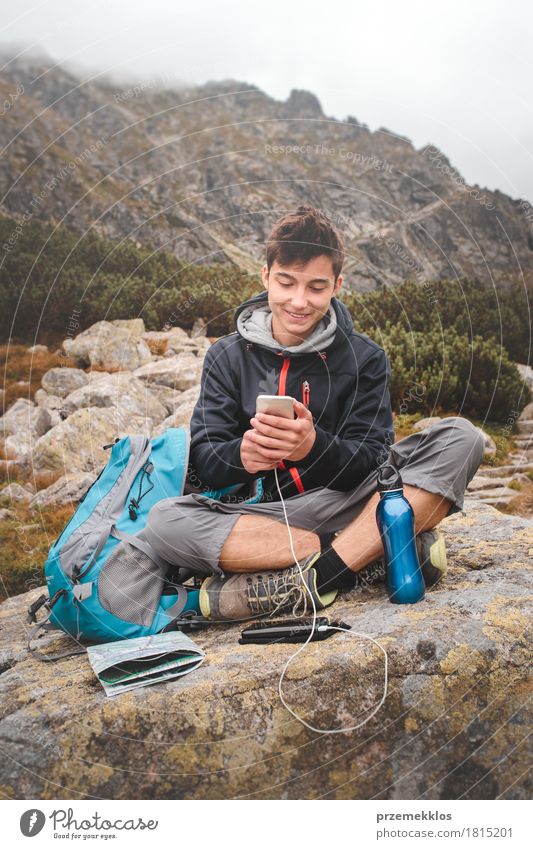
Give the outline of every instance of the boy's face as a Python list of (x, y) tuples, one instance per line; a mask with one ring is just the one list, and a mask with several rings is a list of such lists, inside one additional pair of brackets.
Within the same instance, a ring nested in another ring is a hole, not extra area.
[(262, 272), (263, 283), (268, 292), (268, 303), (272, 313), (272, 332), (275, 339), (281, 344), (291, 346), (298, 345), (309, 336), (322, 317), (327, 314), (332, 297), (337, 294), (342, 284), (342, 274), (334, 281), (333, 262), (327, 255), (321, 255), (303, 263), (298, 263), (288, 266), (282, 266), (275, 260), (269, 272), (265, 263)]

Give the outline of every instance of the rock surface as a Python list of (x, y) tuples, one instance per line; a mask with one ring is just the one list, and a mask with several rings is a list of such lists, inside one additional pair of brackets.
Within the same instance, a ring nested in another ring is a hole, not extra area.
[(135, 377), (148, 383), (158, 384), (181, 391), (186, 390), (200, 383), (203, 360), (188, 353), (181, 353), (175, 356), (151, 362), (137, 369), (134, 373)]
[(89, 379), (87, 374), (81, 369), (60, 367), (56, 367), (51, 369), (42, 376), (41, 383), (43, 388), (49, 395), (56, 396), (63, 398), (76, 389), (87, 384)]
[(95, 479), (95, 473), (80, 472), (75, 474), (64, 475), (48, 487), (39, 491), (31, 498), (30, 505), (31, 509), (39, 509), (52, 505), (56, 505), (60, 506), (68, 504), (76, 505), (79, 500)]
[[(41, 663), (27, 652), (25, 614), (28, 604), (41, 594), (42, 587), (7, 601), (0, 608), (3, 638), (0, 735), (4, 756), (0, 763), (0, 787), (6, 797), (21, 799), (225, 799), (239, 797), (260, 799), (496, 799), (526, 799), (532, 795), (527, 776), (530, 755), (527, 740), (531, 719), (528, 709), (532, 608), (533, 521), (504, 515), (479, 503), (470, 505), (466, 516), (457, 513), (442, 522), (451, 563), (447, 578), (414, 607), (389, 604), (384, 587), (346, 594), (330, 608), (331, 619), (341, 619), (381, 642), (389, 656), (389, 687), (384, 707), (362, 728), (349, 734), (317, 735), (290, 717), (279, 701), (277, 680), (294, 646), (240, 646), (237, 642), (241, 626), (213, 626), (193, 638), (207, 653), (206, 663), (190, 676), (107, 699), (84, 655), (51, 664)], [(383, 693), (383, 657), (378, 647), (356, 635), (339, 634), (329, 640), (310, 644), (288, 669), (283, 690), (286, 701), (314, 725), (331, 728), (356, 724)], [(68, 637), (46, 634), (37, 645), (55, 651), (72, 646)]]
[(129, 320), (122, 322), (99, 321), (72, 339), (64, 340), (63, 349), (66, 354), (85, 365), (100, 366), (111, 371), (133, 370), (151, 361), (150, 350), (140, 336), (141, 325), (135, 325), (131, 329)]
[(4, 436), (26, 434), (28, 438), (37, 438), (44, 434), (50, 427), (50, 416), (47, 410), (34, 404), (33, 402), (19, 397), (0, 420), (0, 434)]
[(113, 442), (116, 436), (140, 433), (150, 436), (152, 429), (152, 419), (126, 413), (122, 408), (112, 407), (89, 407), (78, 410), (39, 439), (35, 445), (33, 455), (33, 465), (36, 471), (53, 470), (61, 470), (68, 474), (74, 471), (94, 471), (108, 461), (109, 453), (103, 449), (104, 445)]
[(116, 407), (121, 409), (125, 415), (133, 415), (151, 418), (154, 422), (158, 423), (167, 417), (167, 409), (148, 389), (146, 384), (134, 377), (131, 373), (124, 372), (111, 375), (96, 381), (92, 381), (87, 385), (73, 391), (64, 400), (64, 408), (68, 416), (78, 409), (89, 407)]
[(32, 498), (34, 494), (29, 488), (21, 486), (20, 484), (14, 482), (0, 489), (0, 499), (4, 502), (29, 502)]

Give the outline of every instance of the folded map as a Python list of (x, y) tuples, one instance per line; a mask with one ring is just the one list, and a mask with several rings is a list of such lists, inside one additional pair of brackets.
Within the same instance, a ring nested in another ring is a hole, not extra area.
[(87, 652), (89, 660), (108, 697), (113, 696), (126, 691), (182, 676), (196, 669), (205, 660), (205, 654), (190, 638), (180, 631), (172, 631), (149, 636), (110, 642), (88, 647)]

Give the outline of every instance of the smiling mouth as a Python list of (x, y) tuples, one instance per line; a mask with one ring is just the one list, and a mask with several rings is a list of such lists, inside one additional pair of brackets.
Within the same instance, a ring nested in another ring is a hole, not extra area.
[(307, 318), (311, 315), (309, 313), (303, 314), (298, 314), (285, 310), (286, 314), (288, 314), (291, 318), (298, 319), (302, 319)]

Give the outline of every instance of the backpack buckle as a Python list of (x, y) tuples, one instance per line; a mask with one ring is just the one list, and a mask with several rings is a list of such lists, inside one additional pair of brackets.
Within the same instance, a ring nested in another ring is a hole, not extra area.
[(38, 599), (29, 606), (27, 613), (28, 613), (27, 620), (29, 622), (37, 622), (36, 615), (37, 611), (45, 604), (47, 600), (47, 596), (41, 595)]
[(28, 607), (28, 615), (27, 622), (37, 622), (36, 615), (37, 612), (43, 605), (50, 611), (61, 596), (68, 594), (65, 589), (61, 589), (56, 592), (52, 598), (42, 595), (33, 603)]

